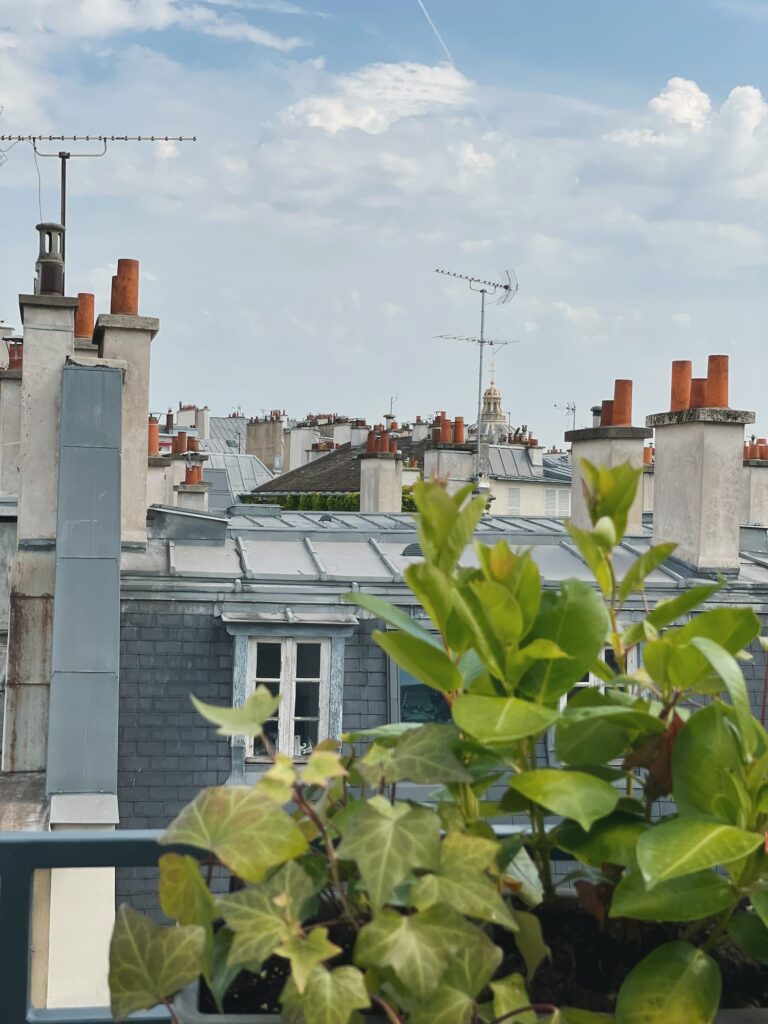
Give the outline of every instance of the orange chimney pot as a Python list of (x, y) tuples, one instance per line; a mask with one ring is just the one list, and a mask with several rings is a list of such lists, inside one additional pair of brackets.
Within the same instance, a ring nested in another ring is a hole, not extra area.
[(632, 380), (624, 379), (615, 379), (612, 419), (611, 425), (618, 426), (630, 426), (632, 418), (632, 396), (633, 384)]
[(118, 273), (113, 279), (111, 311), (114, 314), (138, 315), (139, 275), (139, 261), (132, 259), (118, 259)]
[(691, 392), (692, 364), (690, 360), (675, 360), (672, 364), (671, 399), (670, 407), (671, 411), (680, 411), (688, 409), (691, 403)]
[(729, 402), (729, 357), (725, 355), (710, 355), (708, 361), (707, 392), (706, 401), (707, 407), (720, 408), (728, 408)]
[(92, 339), (94, 328), (94, 295), (91, 293), (78, 293), (78, 305), (75, 313), (74, 332), (74, 337), (79, 338)]

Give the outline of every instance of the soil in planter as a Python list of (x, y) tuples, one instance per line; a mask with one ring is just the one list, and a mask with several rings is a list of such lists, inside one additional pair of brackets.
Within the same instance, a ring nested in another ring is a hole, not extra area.
[[(601, 929), (596, 919), (572, 899), (562, 899), (537, 909), (545, 941), (552, 952), (552, 958), (540, 966), (530, 987), (531, 1001), (572, 1006), (587, 1010), (609, 1012), (614, 1009), (617, 992), (630, 970), (641, 960), (661, 944), (681, 938), (686, 926), (608, 919)], [(723, 981), (721, 1008), (728, 1009), (768, 1006), (768, 967), (758, 964), (732, 943), (723, 943), (710, 954), (720, 965)], [(499, 972), (500, 977), (518, 970), (525, 975), (525, 966), (510, 934), (498, 929), (493, 938), (506, 954)]]

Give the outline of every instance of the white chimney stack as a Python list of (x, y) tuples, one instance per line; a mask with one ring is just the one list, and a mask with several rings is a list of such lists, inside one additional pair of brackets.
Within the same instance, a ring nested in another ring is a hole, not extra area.
[(377, 513), (390, 514), (402, 512), (402, 454), (397, 450), (395, 438), (390, 440), (388, 433), (383, 430), (377, 434), (371, 430), (366, 451), (359, 456), (361, 463), (360, 511), (364, 513)]

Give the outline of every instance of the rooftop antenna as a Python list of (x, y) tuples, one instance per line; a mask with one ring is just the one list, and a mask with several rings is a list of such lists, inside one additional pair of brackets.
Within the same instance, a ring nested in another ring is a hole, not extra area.
[(557, 409), (565, 412), (566, 416), (572, 416), (572, 429), (576, 430), (576, 404), (572, 400), (563, 405), (555, 403), (554, 406)]
[(482, 279), (436, 267), (435, 273), (465, 281), (472, 291), (480, 292), (481, 298), (480, 333), (478, 337), (443, 335), (437, 337), (453, 340), (470, 341), (478, 345), (479, 353), (477, 434), (476, 477), (479, 484), (481, 473), (480, 440), (482, 431), (483, 358), (485, 344), (502, 344), (485, 337), (485, 316), (486, 296), (490, 296), (499, 305), (505, 305), (513, 299), (518, 290), (518, 283), (513, 270), (505, 270), (500, 273), (498, 281)]
[[(97, 158), (106, 155), (109, 142), (150, 142), (154, 143), (171, 142), (196, 142), (198, 137), (145, 135), (141, 136), (113, 135), (83, 135), (79, 136), (51, 135), (0, 135), (0, 142), (10, 142), (14, 145), (20, 142), (27, 142), (31, 144), (36, 155), (45, 158), (58, 158), (61, 164), (60, 189), (60, 224), (66, 228), (67, 170), (67, 161), (73, 158)], [(57, 152), (42, 151), (37, 145), (44, 142), (62, 142), (96, 143), (101, 145), (101, 150), (93, 152), (73, 152), (62, 149)], [(65, 258), (66, 232), (62, 238), (62, 258)], [(0, 153), (0, 166), (3, 161)]]

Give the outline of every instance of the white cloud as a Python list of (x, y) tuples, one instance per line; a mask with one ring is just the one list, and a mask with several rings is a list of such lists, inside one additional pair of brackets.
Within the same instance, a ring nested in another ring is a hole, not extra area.
[(494, 247), (494, 243), (492, 239), (484, 239), (472, 240), (470, 239), (464, 240), (459, 243), (461, 249), (467, 252), (481, 252), (490, 250)]
[(381, 134), (402, 119), (466, 107), (470, 101), (471, 82), (448, 63), (432, 66), (416, 63), (406, 62), (394, 64), (374, 64), (353, 73), (335, 78), (333, 90), (327, 94), (307, 96), (289, 109), (287, 118), (295, 124), (322, 128), (332, 134), (357, 129), (370, 134)]
[(695, 82), (678, 77), (669, 80), (664, 90), (649, 102), (651, 109), (675, 123), (689, 127), (695, 131), (701, 130), (706, 123), (711, 112), (711, 102), (709, 97)]

